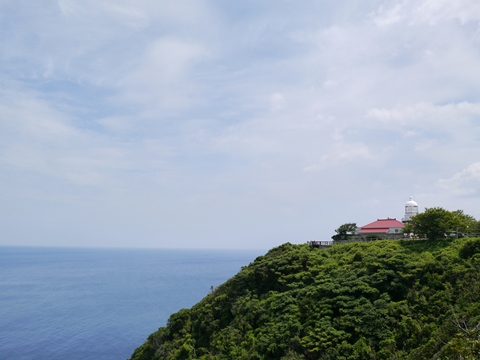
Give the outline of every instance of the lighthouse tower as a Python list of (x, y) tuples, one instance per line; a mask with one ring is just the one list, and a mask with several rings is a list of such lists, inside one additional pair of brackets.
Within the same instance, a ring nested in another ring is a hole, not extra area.
[(410, 221), (412, 217), (418, 214), (418, 204), (412, 199), (411, 195), (409, 200), (405, 205), (405, 214), (402, 220), (403, 223)]

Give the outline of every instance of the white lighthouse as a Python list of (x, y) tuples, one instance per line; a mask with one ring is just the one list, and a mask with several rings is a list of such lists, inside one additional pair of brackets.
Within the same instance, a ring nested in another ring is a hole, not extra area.
[(418, 214), (418, 204), (412, 199), (411, 195), (409, 200), (405, 205), (405, 214), (402, 220), (404, 223), (411, 220), (411, 216), (412, 217)]

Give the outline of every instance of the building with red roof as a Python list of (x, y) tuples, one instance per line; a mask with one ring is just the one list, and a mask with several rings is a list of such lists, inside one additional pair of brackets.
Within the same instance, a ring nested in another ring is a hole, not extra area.
[(405, 224), (399, 221), (394, 218), (388, 218), (386, 219), (378, 219), (375, 221), (361, 227), (358, 233), (360, 235), (377, 234), (381, 235), (390, 234), (401, 234)]

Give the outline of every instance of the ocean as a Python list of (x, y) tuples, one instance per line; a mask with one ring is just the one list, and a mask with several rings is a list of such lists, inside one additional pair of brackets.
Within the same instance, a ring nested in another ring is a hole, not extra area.
[(189, 308), (206, 296), (213, 286), (217, 287), (265, 252), (261, 250), (193, 250), (148, 249), (104, 249), (21, 247), (0, 247), (0, 359), (31, 360), (77, 359), (82, 360), (124, 360), (130, 357), (134, 350), (144, 342), (149, 334), (166, 325), (169, 315), (183, 308)]

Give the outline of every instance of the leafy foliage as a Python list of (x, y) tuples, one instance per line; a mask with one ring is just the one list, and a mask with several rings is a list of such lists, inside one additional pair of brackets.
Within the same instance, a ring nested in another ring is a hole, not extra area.
[(449, 237), (451, 234), (454, 237), (462, 237), (466, 234), (477, 231), (479, 226), (474, 217), (466, 214), (461, 210), (451, 211), (446, 210), (440, 207), (435, 207), (431, 208), (428, 208), (423, 212), (413, 216), (410, 222), (404, 227), (404, 232), (409, 233), (413, 233), (421, 237), (425, 237), (430, 240), (434, 240)]
[(325, 250), (314, 249), (304, 245), (285, 244), (269, 251), (212, 292), (190, 309), (184, 309), (171, 316), (166, 326), (149, 336), (146, 342), (133, 353), (131, 360), (190, 359), (407, 359), (480, 359), (480, 239), (449, 239), (436, 241), (382, 241), (337, 245)]
[(340, 226), (335, 230), (336, 234), (332, 236), (333, 241), (334, 240), (348, 240), (348, 238), (356, 233), (357, 229), (357, 224), (355, 223), (345, 223)]

